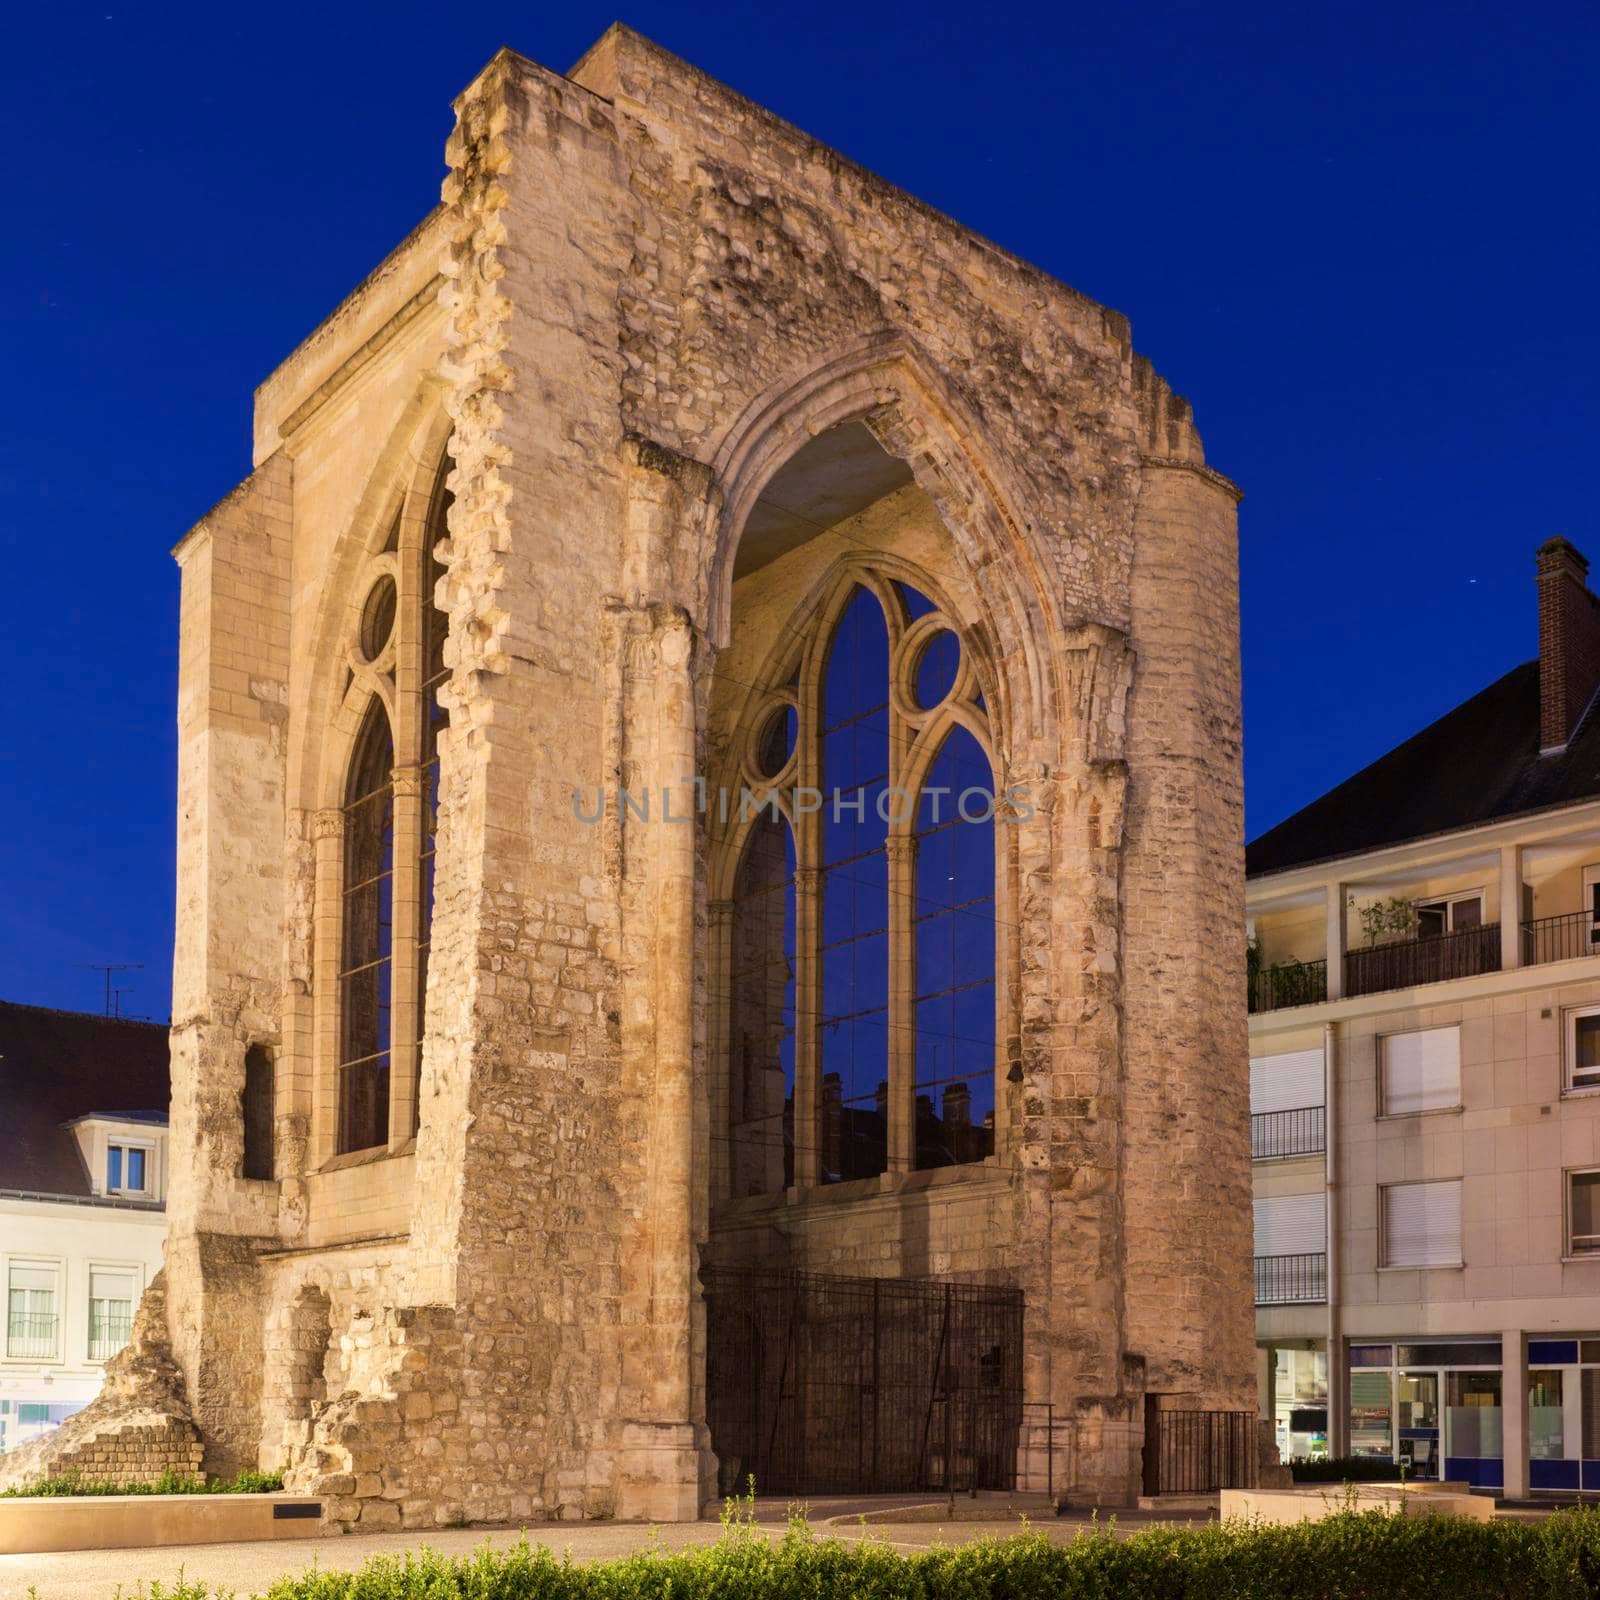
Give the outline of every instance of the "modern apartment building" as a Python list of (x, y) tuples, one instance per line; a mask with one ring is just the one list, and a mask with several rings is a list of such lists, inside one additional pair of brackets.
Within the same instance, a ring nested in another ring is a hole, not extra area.
[(100, 1391), (104, 1365), (126, 1342), (143, 1287), (161, 1267), (166, 1229), (168, 1042), (166, 1026), (0, 1002), (0, 1283), (5, 1318), (0, 1327), (0, 1453), (25, 1444), (86, 1405)]
[(1552, 539), (1537, 552), (1539, 654), (1251, 844), (1247, 849), (1258, 1365), (1261, 1403), (1285, 1455), (1368, 1454), (1407, 1462), (1418, 1476), (1461, 1478), (1506, 1494), (1600, 1488), (1600, 709), (1600, 603), (1587, 587), (1587, 562), (1566, 540)]

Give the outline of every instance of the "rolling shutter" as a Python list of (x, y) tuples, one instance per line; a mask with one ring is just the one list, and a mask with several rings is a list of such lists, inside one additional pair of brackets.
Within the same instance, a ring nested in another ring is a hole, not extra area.
[(1288, 1256), (1323, 1252), (1326, 1247), (1326, 1211), (1325, 1194), (1320, 1191), (1314, 1193), (1265, 1197), (1254, 1201), (1254, 1254), (1258, 1257)]
[(1382, 1039), (1383, 1114), (1394, 1116), (1456, 1107), (1460, 1105), (1460, 1035), (1458, 1025), (1389, 1035)]
[(1454, 1180), (1396, 1185), (1383, 1189), (1383, 1266), (1459, 1265), (1462, 1260), (1461, 1231), (1461, 1181)]
[(1319, 1106), (1324, 1103), (1324, 1061), (1322, 1049), (1314, 1049), (1272, 1055), (1251, 1060), (1250, 1068), (1251, 1112), (1255, 1115)]

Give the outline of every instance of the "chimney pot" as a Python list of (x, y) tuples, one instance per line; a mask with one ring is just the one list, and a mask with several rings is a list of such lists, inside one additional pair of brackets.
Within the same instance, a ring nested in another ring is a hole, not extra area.
[(1542, 753), (1555, 753), (1565, 748), (1600, 684), (1600, 602), (1587, 586), (1588, 561), (1567, 539), (1556, 535), (1537, 549), (1537, 581), (1539, 606), (1540, 745)]

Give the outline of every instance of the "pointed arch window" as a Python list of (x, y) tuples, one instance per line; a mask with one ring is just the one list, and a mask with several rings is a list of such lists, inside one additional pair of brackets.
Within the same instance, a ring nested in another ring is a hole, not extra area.
[(979, 1162), (994, 1154), (997, 1122), (997, 836), (988, 715), (974, 658), (955, 624), (920, 587), (867, 569), (802, 631), (798, 665), (781, 687), (755, 699), (745, 726), (739, 779), (758, 815), (729, 835), (739, 853), (726, 920), (729, 1193), (736, 1196), (771, 1192), (784, 1185), (840, 1182), (895, 1170)]
[(394, 744), (382, 702), (372, 701), (351, 759), (344, 809), (344, 878), (340, 983), (339, 1146), (341, 1153), (384, 1144), (388, 1138), (390, 1089), (394, 916)]
[(447, 717), (437, 695), (447, 675), (443, 660), (447, 623), (433, 601), (443, 569), (433, 553), (447, 531), (446, 461), (418, 511), (403, 505), (380, 550), (370, 556), (348, 659), (343, 711), (358, 727), (346, 768), (342, 806), (343, 868), (337, 991), (338, 1088), (332, 1150), (345, 1155), (409, 1139), (417, 1124), (438, 839), (440, 734)]

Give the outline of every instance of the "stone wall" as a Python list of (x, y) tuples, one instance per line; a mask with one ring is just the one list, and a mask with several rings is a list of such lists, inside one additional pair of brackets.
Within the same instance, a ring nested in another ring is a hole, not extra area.
[[(1242, 1008), (1242, 924), (1233, 494), (1205, 464), (1187, 410), (1132, 353), (1127, 322), (933, 212), (626, 30), (612, 29), (566, 79), (503, 51), (460, 97), (441, 206), (258, 391), (256, 473), (184, 542), (174, 1079), (171, 1339), (214, 1471), (266, 1460), (333, 1500), (338, 1525), (696, 1513), (716, 1479), (705, 1422), (700, 1264), (767, 1253), (818, 1270), (1013, 1281), (1025, 1292), (1026, 1397), (1077, 1421), (1080, 1488), (1132, 1492), (1146, 1389), (1226, 1405), (1251, 1385), (1247, 1098)], [(971, 1168), (889, 1174), (871, 1189), (729, 1201), (716, 1157), (723, 1096), (709, 947), (719, 843), (704, 830), (575, 816), (571, 793), (670, 787), (722, 760), (744, 712), (718, 685), (756, 683), (797, 602), (836, 571), (851, 540), (929, 576), (980, 661), (998, 779), (1029, 788), (1033, 814), (1008, 832), (997, 910), (1002, 1018), (995, 1157)], [(394, 1084), (387, 1146), (336, 1154), (342, 812), (360, 592), (396, 530), (427, 524), (442, 469), (450, 497), (436, 604), (448, 617), (438, 852), (419, 1089)], [(744, 584), (733, 579), (743, 527), (775, 472), (806, 443), (847, 422), (896, 466), (895, 491)], [(278, 1111), (273, 1179), (242, 1179), (237, 1121), (246, 1049), (274, 1052)]]

